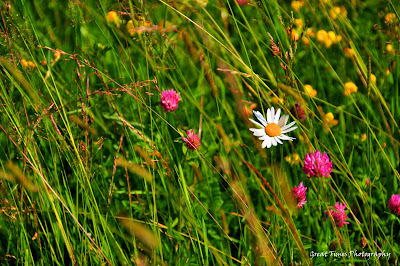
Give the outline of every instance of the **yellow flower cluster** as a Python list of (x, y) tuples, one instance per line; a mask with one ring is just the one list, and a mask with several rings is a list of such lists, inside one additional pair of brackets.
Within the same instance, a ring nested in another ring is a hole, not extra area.
[(291, 4), (292, 9), (296, 12), (298, 12), (305, 4), (304, 0), (300, 1), (292, 1)]
[(349, 96), (350, 94), (355, 93), (358, 91), (358, 87), (352, 82), (346, 82), (344, 85), (344, 94), (345, 96)]
[(295, 153), (292, 154), (285, 157), (286, 162), (290, 163), (292, 165), (299, 164), (301, 162), (301, 158), (300, 158), (299, 154)]
[(386, 46), (386, 50), (388, 54), (393, 55), (395, 52), (392, 44), (387, 44)]
[(352, 48), (346, 48), (348, 47), (344, 48), (344, 53), (346, 57), (350, 57), (350, 58), (354, 56), (354, 52)]
[[(303, 31), (304, 23), (302, 19), (300, 18), (298, 19), (294, 19), (294, 25), (298, 26), (297, 27), (297, 29), (293, 29), (291, 33), (292, 42), (293, 41), (298, 41), (300, 37), (300, 33)], [(307, 28), (306, 31), (307, 36), (312, 37), (314, 36), (314, 32), (313, 32), (312, 28)], [(305, 43), (303, 44), (309, 45), (309, 41), (308, 38), (304, 35), (303, 34), (302, 41)]]
[(111, 23), (114, 23), (117, 27), (118, 28), (119, 28), (122, 22), (122, 20), (121, 19), (116, 11), (109, 11), (107, 14), (107, 21)]
[(376, 84), (376, 80), (377, 80), (376, 76), (373, 74), (370, 75), (370, 81), (371, 79), (372, 83)]
[(341, 17), (343, 19), (347, 17), (347, 11), (344, 6), (335, 6), (329, 10), (329, 14), (332, 19), (335, 20), (339, 17)]
[[(34, 61), (29, 60), (29, 61), (23, 58), (20, 61), (21, 66), (26, 69), (31, 68), (36, 68), (37, 66)], [(52, 64), (58, 61), (61, 57), (61, 54), (57, 49), (54, 54), (54, 62), (52, 59), (51, 62)], [(47, 60), (41, 60), (40, 63), (41, 65), (46, 66), (47, 64)], [(39, 59), (38, 60), (39, 62)]]
[(317, 41), (324, 44), (326, 48), (329, 48), (333, 45), (331, 44), (336, 44), (340, 42), (342, 40), (342, 36), (334, 34), (336, 33), (332, 31), (327, 32), (324, 30), (319, 30), (318, 32), (317, 30), (316, 37)]
[(134, 28), (135, 28), (132, 20), (129, 20), (126, 25), (126, 28), (128, 32), (131, 36), (134, 34)]
[(294, 41), (292, 42), (298, 41), (298, 40), (300, 36), (294, 28), (291, 32), (292, 41)]
[(307, 35), (310, 37), (314, 37), (315, 34), (314, 33), (313, 28), (308, 28), (306, 31)]
[(311, 85), (307, 84), (305, 85), (304, 86), (304, 91), (311, 97), (315, 97), (317, 95), (317, 91), (314, 89), (313, 89)]
[(332, 112), (329, 112), (325, 114), (321, 106), (319, 106), (317, 107), (321, 115), (322, 120), (323, 124), (324, 131), (328, 132), (330, 128), (337, 125), (339, 121), (335, 119), (334, 120), (334, 116)]
[(294, 19), (294, 23), (297, 27), (302, 28), (303, 28), (303, 26), (304, 24), (302, 19), (300, 18), (298, 19)]
[(331, 127), (331, 126), (335, 126), (337, 125), (339, 121), (335, 119), (334, 120), (334, 116), (332, 112), (328, 112), (325, 116), (325, 118), (324, 118), (326, 123)]
[(271, 100), (275, 105), (281, 104), (282, 106), (284, 103), (284, 102), (283, 98), (274, 96)]
[(392, 13), (388, 13), (387, 15), (386, 13), (385, 20), (387, 23), (391, 23), (395, 22), (396, 18), (396, 14)]
[(25, 59), (21, 59), (20, 64), (21, 62), (22, 67), (26, 68), (24, 69), (31, 68), (35, 68), (36, 66), (36, 64), (32, 61), (28, 61)]
[(136, 23), (137, 26), (142, 27), (142, 26), (148, 28), (152, 26), (153, 25), (142, 17), (138, 17), (138, 20), (134, 21), (137, 22), (134, 24), (134, 22), (133, 20), (129, 20), (126, 25), (126, 28), (129, 34), (132, 36), (136, 33), (140, 33), (140, 31), (136, 30), (136, 29), (135, 25)]
[(363, 133), (360, 138), (360, 139), (362, 142), (366, 141), (367, 137), (366, 133)]

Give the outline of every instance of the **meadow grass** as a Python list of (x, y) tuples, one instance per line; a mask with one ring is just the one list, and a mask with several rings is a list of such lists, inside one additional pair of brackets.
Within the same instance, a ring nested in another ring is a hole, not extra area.
[[(37, 1), (14, 0), (1, 2), (0, 89), (0, 265), (131, 265), (327, 265), (350, 264), (396, 265), (400, 251), (400, 218), (387, 206), (391, 195), (400, 194), (399, 155), (399, 77), (400, 4), (389, 0), (361, 1), (357, 0), (251, 1), (241, 5), (232, 0), (145, 1), (139, 0)], [(270, 107), (280, 108), (298, 128), (287, 134), (297, 139), (264, 149), (249, 129), (255, 127), (249, 118), (256, 120), (253, 110), (266, 114)], [(326, 153), (334, 165), (329, 177), (308, 177), (303, 171), (305, 156), (317, 150)], [(160, 104), (161, 92), (172, 89), (180, 94), (179, 108), (167, 112)], [(329, 212), (337, 202), (346, 204), (347, 224), (341, 227)], [(299, 209), (292, 189), (301, 182), (306, 186), (307, 203)], [(192, 128), (202, 142), (198, 149), (192, 149), (184, 140)], [(354, 256), (355, 251), (367, 253), (371, 256)], [(296, 109), (295, 103), (304, 110), (303, 118)]]

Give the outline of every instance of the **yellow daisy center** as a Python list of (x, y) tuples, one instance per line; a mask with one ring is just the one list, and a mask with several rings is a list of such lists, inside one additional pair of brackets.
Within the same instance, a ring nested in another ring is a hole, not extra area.
[(279, 136), (281, 133), (281, 127), (278, 125), (274, 123), (272, 123), (268, 124), (265, 128), (265, 132), (268, 136), (272, 137)]

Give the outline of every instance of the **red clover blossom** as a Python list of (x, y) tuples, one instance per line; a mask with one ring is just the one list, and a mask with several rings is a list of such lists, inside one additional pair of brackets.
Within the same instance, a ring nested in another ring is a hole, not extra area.
[(307, 201), (306, 197), (306, 193), (307, 187), (304, 187), (302, 182), (301, 181), (298, 187), (294, 187), (291, 191), (292, 194), (295, 198), (296, 199), (298, 208), (303, 208), (303, 206)]
[(188, 137), (182, 137), (182, 140), (185, 141), (187, 148), (193, 150), (198, 149), (200, 146), (201, 145), (199, 137), (198, 138), (197, 134), (194, 134), (194, 130), (192, 129), (193, 130), (188, 130), (187, 133)]
[(163, 91), (161, 94), (161, 106), (165, 111), (170, 112), (171, 112), (178, 108), (178, 102), (181, 100), (178, 93), (174, 90), (166, 90), (168, 91)]
[(308, 154), (306, 156), (304, 162), (303, 172), (307, 175), (308, 175), (308, 178), (315, 177), (329, 177), (329, 176), (333, 169), (332, 167), (332, 163), (329, 158), (327, 154), (324, 152), (323, 156), (320, 151), (316, 150), (314, 153)]
[(349, 224), (349, 222), (345, 222), (345, 220), (349, 218), (346, 214), (345, 212), (346, 206), (346, 204), (341, 203), (337, 202), (335, 206), (331, 206), (336, 210), (332, 210), (326, 211), (325, 212), (328, 216), (330, 212), (333, 218), (336, 225), (337, 226), (340, 228), (341, 226), (342, 228), (344, 224)]
[(399, 215), (400, 215), (400, 195), (396, 194), (393, 194), (390, 199), (388, 205), (388, 207), (394, 214)]

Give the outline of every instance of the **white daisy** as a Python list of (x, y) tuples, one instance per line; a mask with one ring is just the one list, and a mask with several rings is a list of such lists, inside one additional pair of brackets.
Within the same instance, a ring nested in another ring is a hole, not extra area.
[(267, 110), (267, 119), (258, 111), (253, 111), (254, 114), (261, 123), (261, 124), (251, 119), (248, 119), (258, 126), (263, 128), (250, 128), (254, 135), (264, 142), (262, 142), (262, 148), (270, 148), (272, 145), (277, 147), (278, 143), (283, 144), (282, 140), (293, 140), (295, 139), (284, 134), (290, 132), (298, 127), (294, 126), (296, 122), (294, 121), (286, 125), (289, 115), (284, 115), (279, 119), (281, 113), (281, 109), (278, 109), (275, 115), (275, 108), (273, 107)]

